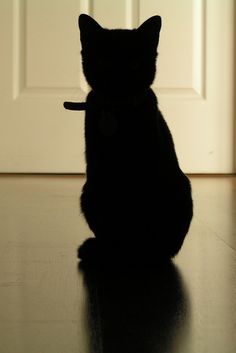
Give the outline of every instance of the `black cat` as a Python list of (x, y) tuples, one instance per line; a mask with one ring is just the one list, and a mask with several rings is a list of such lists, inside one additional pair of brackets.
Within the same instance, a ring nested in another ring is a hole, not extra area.
[(95, 237), (87, 240), (79, 249), (79, 257), (83, 259), (89, 258), (112, 259), (144, 259), (153, 260), (174, 257), (181, 247), (189, 228), (192, 216), (192, 203), (190, 182), (179, 167), (171, 134), (159, 109), (156, 97), (150, 86), (154, 80), (161, 19), (158, 15), (147, 20), (137, 29), (130, 30), (124, 29), (104, 29), (88, 15), (81, 14), (79, 20), (82, 48), (83, 71), (91, 89), (86, 101), (85, 134), (87, 167), (86, 172), (87, 179), (81, 195), (81, 209)]

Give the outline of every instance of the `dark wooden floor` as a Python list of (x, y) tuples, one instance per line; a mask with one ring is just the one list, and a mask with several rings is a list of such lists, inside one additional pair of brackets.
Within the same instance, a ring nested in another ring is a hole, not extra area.
[(109, 267), (104, 271), (79, 268), (76, 253), (78, 245), (91, 234), (81, 217), (78, 201), (84, 178), (76, 176), (0, 176), (0, 353), (134, 353), (236, 353), (236, 177), (192, 177), (195, 216), (189, 234), (179, 255), (175, 258), (174, 263), (166, 268), (152, 269), (113, 269)]

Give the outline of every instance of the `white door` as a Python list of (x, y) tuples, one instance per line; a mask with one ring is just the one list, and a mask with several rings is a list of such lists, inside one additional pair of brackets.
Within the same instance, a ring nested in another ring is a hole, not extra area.
[(77, 26), (77, 18), (80, 13), (89, 13), (105, 27), (137, 27), (142, 21), (155, 14), (161, 15), (163, 22), (159, 50), (157, 77), (153, 87), (159, 98), (160, 105), (173, 135), (181, 167), (185, 172), (212, 173), (230, 173), (234, 171), (234, 137), (233, 102), (234, 0), (96, 0), (92, 1), (84, 0), (0, 0), (0, 38), (1, 42), (0, 73), (0, 172), (31, 172), (76, 173), (85, 171), (84, 156), (83, 113), (63, 110), (63, 100), (84, 101), (87, 89), (81, 69), (79, 34)]

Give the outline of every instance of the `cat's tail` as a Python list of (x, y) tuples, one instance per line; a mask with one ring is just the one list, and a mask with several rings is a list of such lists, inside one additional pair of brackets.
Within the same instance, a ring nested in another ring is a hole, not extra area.
[(111, 245), (108, 241), (103, 241), (95, 237), (86, 239), (82, 245), (78, 249), (78, 258), (84, 263), (95, 265), (99, 265), (108, 264), (114, 265), (119, 264), (120, 266), (125, 265), (135, 265), (139, 264), (152, 265), (158, 265), (162, 264), (167, 263), (171, 260), (171, 256), (163, 256), (163, 254), (158, 254), (155, 250), (155, 254), (149, 247), (149, 251), (145, 251), (143, 247), (138, 247), (134, 244), (122, 244), (124, 245), (115, 244)]

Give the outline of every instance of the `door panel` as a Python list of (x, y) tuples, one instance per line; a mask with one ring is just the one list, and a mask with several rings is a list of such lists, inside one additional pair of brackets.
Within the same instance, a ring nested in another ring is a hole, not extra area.
[(1, 68), (1, 98), (0, 162), (0, 172), (83, 172), (84, 166), (83, 117), (83, 113), (66, 112), (63, 107), (63, 101), (67, 99), (81, 100), (85, 99), (84, 81), (80, 67), (80, 48), (77, 24), (77, 17), (81, 10), (80, 3), (76, 0), (59, 1), (35, 0), (21, 0), (9, 1), (5, 0), (0, 3), (1, 11), (1, 25), (4, 30), (0, 33), (4, 56)]
[(136, 27), (150, 16), (157, 14), (161, 15), (163, 22), (160, 41), (157, 74), (153, 87), (159, 99), (159, 103), (173, 135), (181, 166), (185, 172), (212, 173), (233, 173), (233, 86), (234, 0), (228, 0), (135, 0), (123, 0), (115, 2), (111, 0), (51, 0), (1, 0), (0, 5), (0, 37), (2, 49), (0, 71), (1, 76), (0, 89), (0, 172), (25, 172), (80, 173), (85, 171), (84, 154), (84, 137), (83, 133), (84, 113), (65, 111), (62, 105), (64, 100), (84, 101), (88, 89), (81, 70), (80, 46), (77, 19), (79, 13), (88, 13), (100, 22), (103, 26), (113, 28), (119, 27), (130, 28)]

